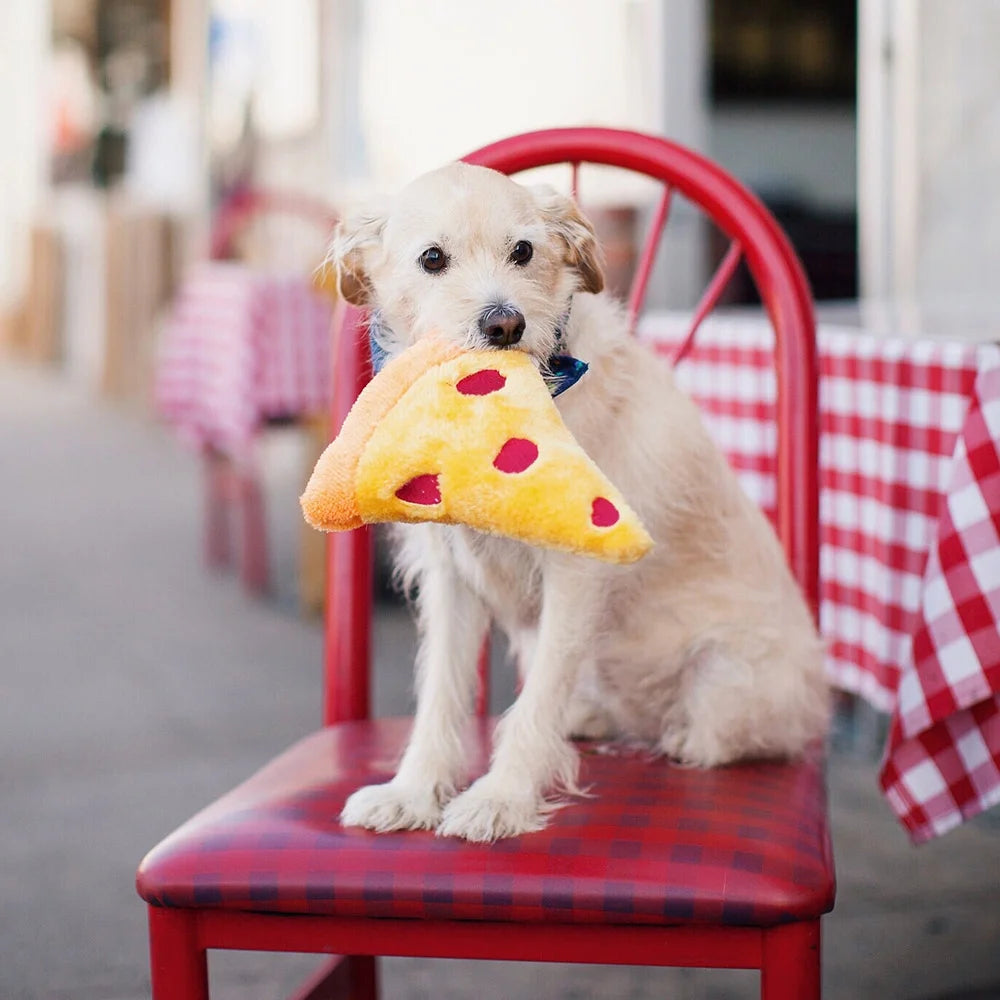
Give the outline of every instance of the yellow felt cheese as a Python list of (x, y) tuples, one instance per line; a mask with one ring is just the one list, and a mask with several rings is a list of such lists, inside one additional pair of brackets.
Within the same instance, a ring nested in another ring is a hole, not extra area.
[(532, 543), (621, 563), (636, 561), (651, 548), (651, 538), (625, 500), (581, 448), (564, 424), (544, 382), (527, 355), (517, 351), (463, 351), (441, 341), (424, 340), (389, 363), (363, 391), (338, 435), (321, 457), (301, 499), (307, 521), (323, 530), (340, 530), (383, 521), (456, 523)]

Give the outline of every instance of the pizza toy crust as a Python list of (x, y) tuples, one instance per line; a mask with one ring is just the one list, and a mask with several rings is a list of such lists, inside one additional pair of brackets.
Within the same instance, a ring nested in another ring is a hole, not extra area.
[(433, 338), (427, 338), (420, 341), (387, 364), (381, 373), (370, 381), (359, 395), (344, 421), (339, 434), (327, 447), (319, 459), (300, 501), (307, 522), (321, 530), (349, 530), (363, 525), (355, 487), (355, 477), (360, 456), (379, 423), (417, 379), (431, 367), (460, 353), (462, 349)]
[(432, 338), (422, 340), (386, 365), (361, 393), (338, 435), (321, 457), (300, 501), (307, 521), (322, 530), (344, 530), (381, 521), (461, 523), (494, 534), (621, 563), (633, 562), (649, 550), (653, 541), (622, 496), (584, 452), (564, 424), (544, 382), (524, 352), (468, 351)]

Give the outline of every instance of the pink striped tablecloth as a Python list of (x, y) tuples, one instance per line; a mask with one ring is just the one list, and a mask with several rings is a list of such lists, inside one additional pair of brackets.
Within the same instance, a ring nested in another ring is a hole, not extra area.
[[(850, 328), (820, 325), (818, 341), (820, 359), (822, 576), (821, 626), (829, 645), (828, 669), (833, 683), (892, 715), (880, 780), (889, 803), (916, 843), (941, 835), (1000, 800), (1000, 346), (931, 338), (885, 337)], [(709, 428), (737, 470), (748, 493), (767, 510), (775, 503), (772, 332), (763, 319), (718, 317), (705, 323), (690, 354), (677, 365), (676, 379), (702, 406)], [(654, 314), (640, 326), (640, 334), (668, 354), (683, 336), (686, 318)]]
[(206, 262), (196, 267), (181, 285), (161, 342), (156, 375), (156, 403), (158, 411), (183, 437), (197, 446), (211, 446), (239, 460), (248, 456), (259, 427), (267, 420), (325, 411), (331, 386), (330, 328), (333, 304), (313, 289), (308, 276), (272, 276), (233, 262)]

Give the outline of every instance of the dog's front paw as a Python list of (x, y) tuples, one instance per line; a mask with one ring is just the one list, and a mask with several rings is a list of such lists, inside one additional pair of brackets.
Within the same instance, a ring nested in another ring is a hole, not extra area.
[(440, 786), (430, 785), (414, 786), (393, 781), (384, 784), (362, 787), (347, 799), (340, 816), (342, 825), (368, 828), (377, 832), (405, 830), (434, 829), (440, 821), (445, 794)]
[(481, 778), (446, 806), (437, 829), (438, 835), (460, 837), (472, 842), (488, 842), (540, 830), (546, 825), (547, 804), (534, 797), (516, 797), (504, 796)]

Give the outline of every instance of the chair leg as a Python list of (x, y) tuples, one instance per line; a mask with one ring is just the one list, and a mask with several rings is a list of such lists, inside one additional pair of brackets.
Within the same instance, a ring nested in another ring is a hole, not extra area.
[(774, 927), (764, 931), (761, 976), (761, 1000), (819, 1000), (821, 992), (820, 922), (815, 920), (798, 922)]
[(241, 574), (244, 585), (251, 592), (262, 594), (268, 589), (268, 568), (266, 530), (263, 496), (259, 480), (255, 472), (251, 470), (241, 470), (238, 474), (238, 492), (242, 521), (242, 535)]
[(349, 1000), (378, 1000), (379, 991), (377, 958), (373, 956), (350, 956), (348, 960), (350, 964), (350, 983), (348, 995)]
[(152, 1000), (209, 1000), (207, 953), (198, 940), (195, 912), (178, 909), (150, 906), (149, 913)]
[(204, 556), (206, 564), (213, 569), (225, 568), (232, 563), (232, 545), (230, 533), (230, 507), (232, 498), (231, 469), (229, 459), (210, 448), (205, 448), (203, 455), (203, 469), (205, 492)]
[(378, 995), (376, 958), (369, 956), (336, 956), (315, 972), (288, 1000), (377, 1000)]

